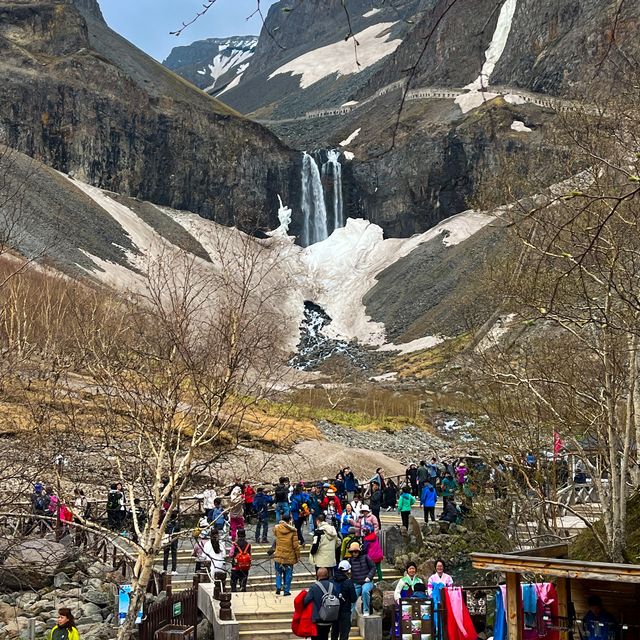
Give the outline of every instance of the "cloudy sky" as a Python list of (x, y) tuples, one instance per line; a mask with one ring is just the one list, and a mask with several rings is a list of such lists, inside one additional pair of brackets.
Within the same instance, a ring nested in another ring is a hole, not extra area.
[[(180, 37), (170, 35), (170, 31), (175, 31), (184, 23), (193, 18), (202, 7), (205, 0), (100, 0), (100, 5), (105, 19), (112, 28), (161, 62), (174, 46), (186, 45), (196, 40), (212, 37), (224, 37), (234, 35), (258, 35), (261, 27), (261, 20), (258, 15), (248, 18), (257, 9), (257, 0), (217, 0), (207, 14), (185, 30)], [(276, 0), (260, 0), (260, 6), (265, 16), (269, 6)]]

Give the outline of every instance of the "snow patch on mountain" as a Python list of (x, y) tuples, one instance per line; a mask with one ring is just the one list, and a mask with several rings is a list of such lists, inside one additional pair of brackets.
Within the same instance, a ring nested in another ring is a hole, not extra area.
[(524, 133), (532, 132), (532, 129), (526, 126), (524, 122), (518, 120), (514, 120), (510, 128), (515, 131), (520, 132), (526, 132)]
[(470, 92), (459, 96), (454, 100), (464, 114), (495, 98), (499, 95), (486, 90), (490, 83), (491, 76), (506, 47), (517, 5), (517, 0), (506, 0), (501, 8), (491, 43), (485, 53), (485, 60), (479, 75), (474, 81), (465, 87)]
[(248, 65), (248, 61), (254, 54), (257, 43), (257, 38), (251, 38), (238, 41), (234, 39), (219, 45), (219, 52), (208, 65), (209, 75), (213, 81), (209, 86), (204, 89), (206, 92), (213, 90), (220, 78), (231, 71), (236, 67), (236, 74), (241, 75), (246, 69)]
[(401, 43), (400, 39), (388, 40), (390, 28), (398, 23), (386, 22), (370, 26), (347, 40), (342, 40), (306, 53), (280, 67), (270, 74), (269, 80), (278, 75), (289, 73), (293, 76), (300, 76), (300, 87), (305, 89), (322, 79), (332, 74), (345, 75), (353, 74), (370, 66), (394, 52)]
[(361, 130), (361, 128), (357, 128), (356, 130), (351, 133), (348, 137), (339, 143), (339, 146), (348, 146), (359, 134)]
[(371, 17), (375, 15), (381, 11), (381, 9), (379, 8), (374, 8), (369, 11), (363, 14), (362, 17), (367, 18)]
[(502, 5), (491, 43), (485, 53), (485, 61), (477, 79), (465, 88), (478, 91), (489, 85), (491, 76), (506, 47), (517, 5), (517, 0), (505, 0), (504, 4)]
[(355, 339), (365, 344), (381, 346), (387, 343), (384, 323), (375, 322), (367, 315), (363, 300), (366, 294), (376, 283), (377, 276), (388, 267), (408, 254), (421, 244), (442, 235), (444, 244), (450, 246), (460, 243), (494, 220), (493, 216), (471, 211), (467, 211), (447, 219), (425, 233), (402, 239), (396, 238), (384, 239), (382, 228), (364, 219), (348, 219), (345, 227), (335, 230), (329, 238), (304, 249), (303, 259), (308, 269), (308, 284), (312, 289), (306, 298), (319, 304), (333, 320), (323, 331), (328, 337)]

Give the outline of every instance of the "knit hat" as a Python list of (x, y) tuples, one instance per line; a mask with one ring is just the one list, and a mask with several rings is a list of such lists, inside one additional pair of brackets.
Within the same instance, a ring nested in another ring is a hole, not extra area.
[(360, 506), (360, 512), (367, 511), (365, 512), (370, 512), (370, 509), (368, 505), (364, 504)]
[(41, 492), (43, 487), (41, 483), (36, 483), (34, 486), (34, 491), (35, 493), (39, 493)]
[(343, 572), (347, 572), (351, 570), (351, 565), (347, 560), (343, 560), (338, 564), (338, 569), (342, 570)]
[(335, 492), (333, 490), (329, 489), (326, 493), (326, 496), (329, 497), (335, 497)]
[(359, 551), (361, 550), (360, 545), (358, 542), (352, 542), (349, 546), (348, 551), (351, 552), (355, 551)]

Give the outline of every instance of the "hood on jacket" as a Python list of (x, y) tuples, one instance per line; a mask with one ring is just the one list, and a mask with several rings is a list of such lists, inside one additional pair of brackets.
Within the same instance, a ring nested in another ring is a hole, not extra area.
[(337, 536), (337, 532), (335, 528), (333, 526), (326, 522), (320, 524), (318, 528), (323, 530), (325, 535), (328, 538), (336, 538)]
[(274, 528), (274, 532), (286, 533), (289, 531), (296, 531), (296, 530), (295, 526), (291, 525), (291, 524), (284, 521), (280, 521)]

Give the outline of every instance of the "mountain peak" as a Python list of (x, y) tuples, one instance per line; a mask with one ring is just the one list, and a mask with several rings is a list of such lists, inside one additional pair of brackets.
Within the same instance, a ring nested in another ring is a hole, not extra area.
[(97, 19), (105, 23), (105, 21), (100, 8), (98, 0), (71, 0), (71, 3), (78, 8), (85, 18), (90, 18)]

